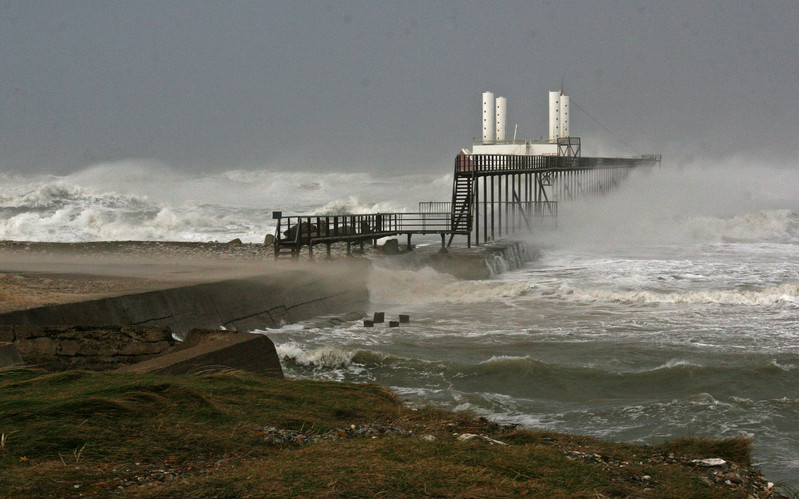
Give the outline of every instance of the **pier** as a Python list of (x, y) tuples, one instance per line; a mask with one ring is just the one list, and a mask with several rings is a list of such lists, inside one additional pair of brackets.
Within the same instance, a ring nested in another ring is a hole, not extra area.
[(346, 242), (349, 255), (353, 245), (375, 244), (378, 238), (405, 235), (409, 249), (413, 235), (437, 234), (441, 237), (442, 247), (450, 246), (456, 236), (464, 236), (469, 247), (522, 231), (531, 232), (538, 226), (556, 223), (559, 202), (606, 194), (620, 184), (633, 168), (658, 165), (661, 160), (659, 155), (619, 158), (551, 156), (525, 156), (502, 154), (460, 154), (455, 159), (451, 202), (420, 202), (418, 212), (323, 215), (283, 215), (280, 211), (273, 214), (277, 224), (274, 244), (276, 258), (287, 253), (296, 258), (304, 246), (312, 256), (315, 246), (323, 243), (329, 256), (332, 243)]
[(408, 250), (412, 250), (412, 235), (438, 234), (441, 239), (442, 250), (451, 245), (456, 236), (465, 237), (467, 248), (521, 232), (533, 233), (536, 228), (556, 224), (559, 203), (607, 194), (625, 180), (632, 169), (660, 165), (661, 155), (640, 155), (632, 157), (583, 157), (581, 139), (569, 135), (569, 97), (561, 91), (549, 92), (550, 115), (548, 139), (535, 141), (511, 140), (505, 138), (506, 100), (489, 92), (483, 93), (483, 136), (481, 141), (474, 142), (472, 151), (463, 150), (455, 157), (451, 201), (420, 201), (418, 212), (321, 215), (284, 215), (280, 212), (272, 212), (277, 224), (274, 242), (275, 258), (287, 254), (297, 258), (304, 246), (312, 256), (315, 246), (323, 243), (329, 256), (332, 243), (347, 242), (347, 255), (352, 252), (352, 244), (376, 244), (378, 239), (393, 236), (406, 236)]

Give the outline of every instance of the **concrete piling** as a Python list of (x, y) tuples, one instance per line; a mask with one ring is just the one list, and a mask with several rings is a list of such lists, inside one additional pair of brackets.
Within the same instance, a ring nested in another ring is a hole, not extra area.
[(373, 318), (373, 322), (376, 323), (383, 323), (385, 320), (385, 316), (384, 312), (375, 312)]

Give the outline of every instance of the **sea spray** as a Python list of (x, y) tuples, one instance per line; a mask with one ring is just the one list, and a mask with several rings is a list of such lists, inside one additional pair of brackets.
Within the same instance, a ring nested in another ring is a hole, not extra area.
[(252, 171), (234, 170), (213, 174), (195, 175), (152, 161), (131, 160), (95, 165), (63, 177), (41, 176), (29, 177), (5, 175), (0, 178), (3, 188), (0, 194), (0, 238), (10, 240), (54, 241), (73, 242), (107, 240), (128, 240), (223, 241), (238, 238), (246, 242), (259, 242), (276, 228), (270, 211), (281, 210), (287, 213), (318, 213), (416, 211), (417, 196), (439, 200), (449, 196), (450, 175), (411, 175), (381, 178), (365, 173), (337, 173)]

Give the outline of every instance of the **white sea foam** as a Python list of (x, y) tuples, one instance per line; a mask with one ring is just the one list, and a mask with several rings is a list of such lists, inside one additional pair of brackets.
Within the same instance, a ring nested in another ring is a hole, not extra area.
[(392, 202), (362, 202), (356, 197), (350, 196), (344, 199), (338, 199), (331, 201), (319, 208), (309, 211), (313, 215), (331, 215), (354, 214), (385, 213), (398, 212), (403, 212), (407, 209)]
[(597, 288), (589, 288), (566, 285), (561, 286), (559, 290), (560, 296), (571, 300), (593, 302), (597, 301), (631, 303), (654, 304), (728, 304), (754, 306), (785, 304), (799, 304), (799, 284), (782, 284), (755, 290), (703, 290), (660, 292), (645, 290), (628, 290)]
[(206, 241), (239, 238), (246, 242), (262, 242), (264, 234), (274, 231), (271, 210), (313, 214), (415, 211), (417, 201), (427, 199), (444, 199), (449, 195), (450, 175), (421, 175), (381, 178), (365, 173), (341, 173), (289, 172), (232, 170), (220, 173), (200, 175), (190, 174), (154, 161), (129, 160), (95, 165), (63, 177), (41, 176), (28, 178), (9, 175), (0, 176), (0, 238), (14, 240), (67, 241), (117, 240), (123, 239)]
[(529, 289), (530, 284), (524, 281), (502, 280), (461, 281), (448, 274), (441, 273), (429, 268), (414, 270), (401, 270), (376, 267), (372, 271), (369, 283), (370, 301), (374, 303), (387, 304), (469, 303), (477, 303), (486, 301), (505, 300), (521, 295)]
[(338, 368), (350, 366), (357, 350), (349, 350), (334, 346), (326, 346), (310, 350), (305, 350), (299, 344), (292, 342), (276, 345), (276, 350), (280, 358), (284, 360), (291, 360), (298, 364), (306, 366), (313, 366), (321, 368)]

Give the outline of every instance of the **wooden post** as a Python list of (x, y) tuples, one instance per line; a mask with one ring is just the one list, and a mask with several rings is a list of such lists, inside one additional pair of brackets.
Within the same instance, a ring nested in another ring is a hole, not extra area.
[(483, 194), (484, 198), (483, 205), (483, 225), (484, 243), (488, 242), (488, 224), (487, 203), (488, 199), (487, 186), (487, 177), (483, 175)]
[(479, 225), (480, 220), (479, 199), (479, 176), (474, 179), (474, 198), (473, 202), (475, 209), (474, 211), (475, 215), (474, 225), (475, 239), (475, 245), (479, 246), (480, 242)]
[(503, 177), (501, 174), (497, 179), (498, 181), (497, 192), (499, 200), (498, 205), (498, 219), (499, 237), (501, 238), (503, 234), (503, 230), (502, 225), (503, 221), (502, 216), (502, 208), (503, 210), (502, 201), (502, 181)]
[(491, 185), (491, 237), (493, 241), (496, 238), (495, 233), (495, 228), (494, 224), (495, 220), (495, 208), (494, 177), (492, 174), (490, 183)]

